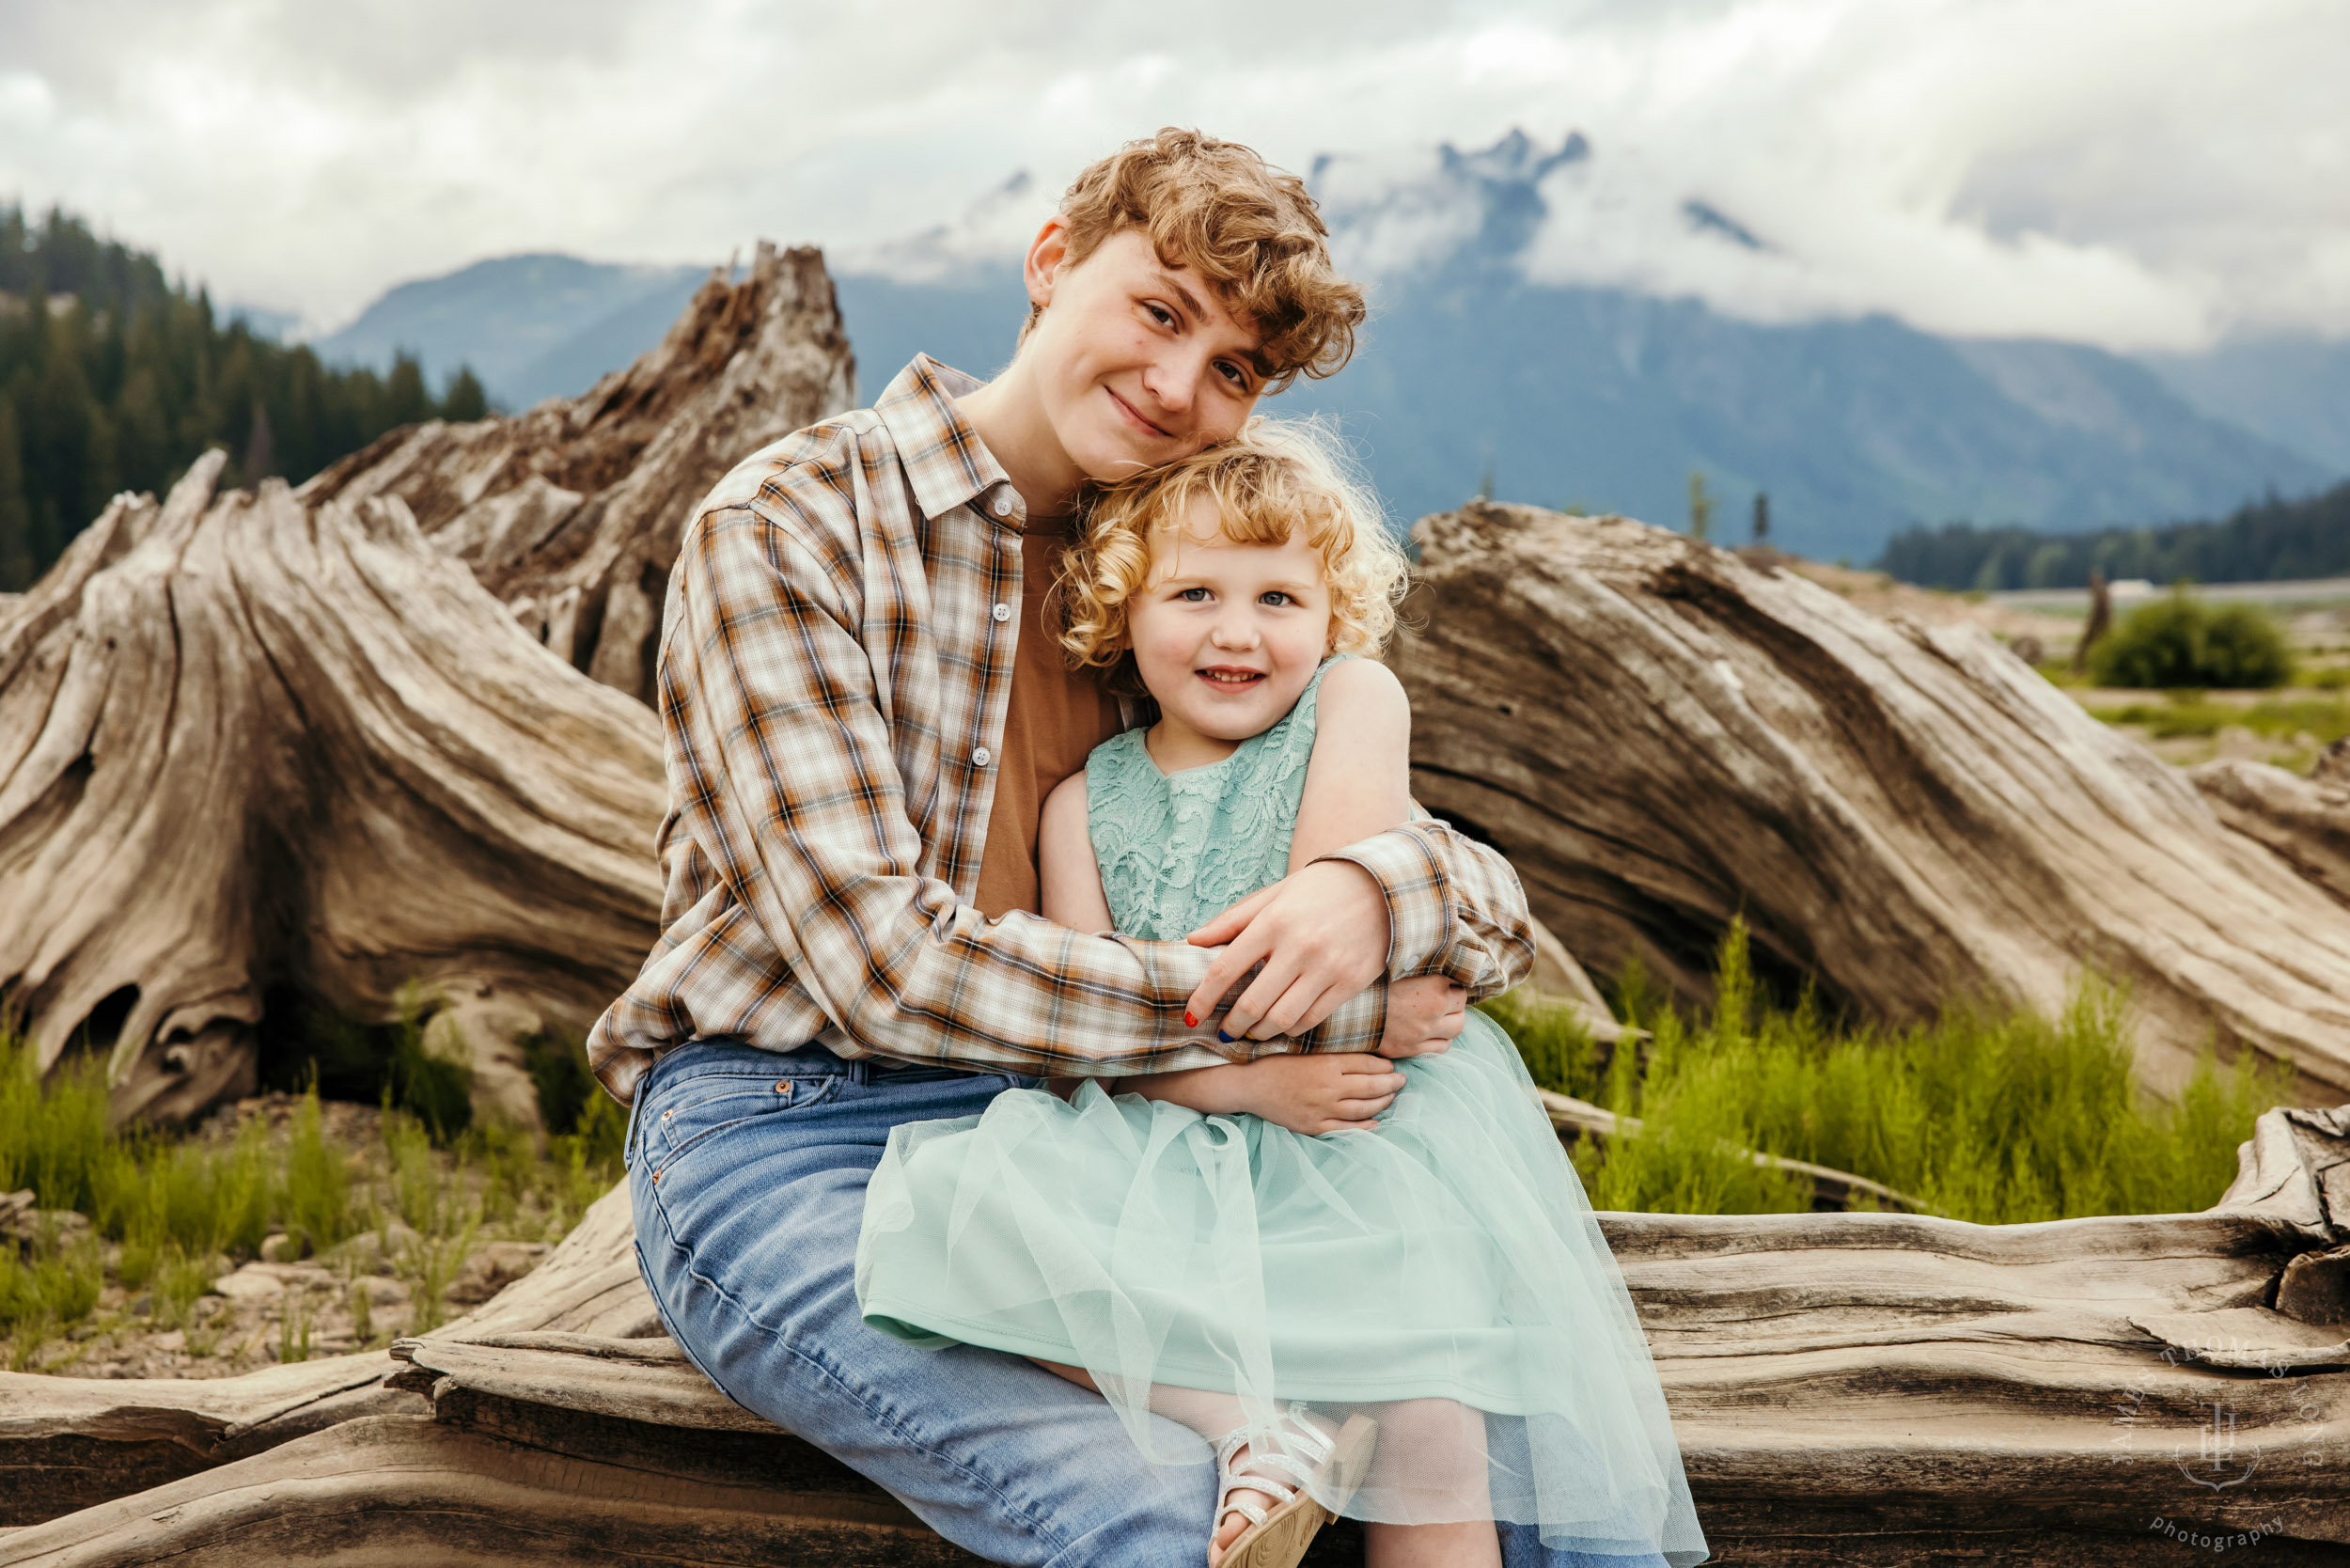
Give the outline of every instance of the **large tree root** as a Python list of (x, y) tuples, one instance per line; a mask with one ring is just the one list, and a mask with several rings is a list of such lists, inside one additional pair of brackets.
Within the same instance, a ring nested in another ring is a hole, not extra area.
[[(265, 992), (288, 985), (357, 1018), (384, 1018), (412, 980), (438, 987), (458, 1004), (506, 1014), (509, 1035), (540, 1019), (584, 1027), (631, 977), (652, 943), (659, 894), (650, 841), (665, 801), (653, 715), (635, 700), (580, 678), (528, 634), (459, 563), (429, 545), (397, 498), (304, 507), (280, 483), (213, 497), (219, 454), (201, 460), (164, 503), (121, 498), (0, 628), (0, 1024), (27, 1033), (46, 1067), (79, 1038), (108, 1052), (117, 1114), (184, 1118), (252, 1084)], [(477, 1058), (484, 1094), (525, 1121), (535, 1113), (520, 1061)]]
[(661, 345), (580, 399), (551, 401), (523, 416), (400, 431), (301, 487), (214, 497), (220, 455), (201, 459), (165, 502), (119, 497), (30, 594), (0, 604), (0, 1027), (28, 1033), (47, 1068), (75, 1041), (107, 1054), (117, 1115), (181, 1120), (252, 1084), (265, 995), (279, 988), (366, 1021), (388, 1017), (409, 982), (424, 982), (474, 1058), (477, 1104), (525, 1123), (537, 1110), (515, 1040), (553, 1024), (582, 1030), (633, 975), (651, 945), (660, 895), (650, 844), (664, 806), (656, 729), (648, 710), (575, 677), (574, 666), (632, 698), (647, 696), (666, 576), (695, 499), (744, 453), (847, 405), (854, 370), (820, 256), (763, 245), (740, 283), (713, 277)]
[[(1972, 1560), (2050, 1566), (2136, 1560), (2176, 1544), (2156, 1522), (2203, 1537), (2259, 1531), (2265, 1561), (2331, 1563), (2350, 1550), (2350, 1112), (2270, 1111), (2242, 1152), (2240, 1176), (2211, 1212), (1991, 1227), (1897, 1214), (1716, 1216), (1609, 1214), (1600, 1216), (1650, 1339), (1707, 1536), (1719, 1560), (1794, 1567)], [(431, 1419), (367, 1417), (0, 1539), (0, 1564), (305, 1560), (305, 1540), (360, 1555), (415, 1551), (436, 1517), (453, 1533), (436, 1560), (570, 1561), (599, 1551), (666, 1561), (910, 1564), (959, 1560), (866, 1482), (725, 1399), (664, 1338), (641, 1336), (649, 1308), (628, 1260), (625, 1200), (616, 1193), (550, 1262), (538, 1302), (520, 1299), (537, 1275), (467, 1321), (400, 1345), (389, 1392), (428, 1401)], [(1356, 1536), (1332, 1533), (1312, 1561), (1353, 1561)], [(290, 1533), (270, 1521), (273, 1507), (311, 1526)]]
[(763, 241), (741, 283), (713, 274), (660, 345), (576, 399), (553, 400), (520, 416), (457, 425), (435, 422), (393, 433), (304, 485), (304, 502), (395, 494), (406, 502), (429, 538), (471, 566), (478, 579), (556, 653), (600, 682), (650, 701), (654, 647), (668, 573), (696, 502), (738, 461), (776, 439), (852, 406), (856, 374), (829, 277), (815, 249), (779, 251)]
[(2223, 825), (2190, 784), (2130, 739), (2107, 729), (1980, 631), (1880, 621), (1790, 571), (1749, 567), (1729, 552), (1622, 519), (1588, 520), (1483, 503), (1422, 522), (1421, 627), (1398, 658), (1415, 710), (1415, 790), (1429, 808), (1486, 833), (1511, 855), (1541, 917), (1581, 959), (1613, 970), (1634, 957), (1689, 995), (1703, 995), (1711, 949), (1733, 915), (1748, 921), (1759, 965), (1791, 983), (1805, 976), (1868, 1016), (1916, 1019), (1969, 992), (2057, 1009), (2085, 965), (2129, 984), (2138, 1003), (2140, 1079), (2175, 1090), (2215, 1031), (2224, 1055), (2245, 1046), (2295, 1064), (2312, 1103), (2350, 1094), (2350, 913), (2263, 845)]

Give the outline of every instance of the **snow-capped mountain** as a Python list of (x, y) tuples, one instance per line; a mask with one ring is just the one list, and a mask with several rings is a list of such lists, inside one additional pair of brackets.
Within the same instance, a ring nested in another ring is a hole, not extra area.
[[(2071, 342), (1935, 337), (1885, 315), (1827, 314), (1821, 270), (1770, 222), (1569, 134), (1549, 146), (1516, 132), (1491, 147), (1400, 161), (1326, 156), (1310, 172), (1343, 262), (1371, 288), (1375, 315), (1355, 363), (1329, 383), (1305, 383), (1267, 409), (1336, 417), (1402, 522), (1479, 493), (1684, 523), (1690, 473), (1703, 473), (1723, 519), (1743, 520), (1757, 491), (1770, 494), (1775, 540), (1810, 555), (1869, 559), (1902, 525), (1958, 519), (2069, 528), (2217, 514), (2265, 490), (2303, 493), (2350, 471), (2350, 406), (2324, 394), (2350, 385), (2350, 346), (2304, 341), (2135, 360)], [(379, 361), (399, 345), (420, 350), (436, 375), (467, 359), (509, 405), (576, 389), (653, 342), (703, 274), (701, 269), (629, 269), (542, 256), (497, 259), (393, 290), (321, 351)], [(1052, 198), (1015, 176), (956, 221), (833, 259), (868, 397), (919, 349), (983, 376), (1008, 359), (1026, 306), (1013, 259)], [(2319, 396), (2274, 391), (2264, 369)], [(1737, 299), (1738, 316), (1703, 302)]]

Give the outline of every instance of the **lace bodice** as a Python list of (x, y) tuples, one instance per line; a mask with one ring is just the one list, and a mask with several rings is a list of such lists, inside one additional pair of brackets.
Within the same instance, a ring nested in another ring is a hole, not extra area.
[(1284, 875), (1315, 736), (1319, 687), (1342, 654), (1324, 660), (1292, 711), (1268, 729), (1244, 742), (1223, 760), (1167, 776), (1146, 750), (1143, 728), (1126, 730), (1094, 749), (1086, 765), (1089, 834), (1116, 931), (1146, 939), (1178, 940), (1235, 902)]

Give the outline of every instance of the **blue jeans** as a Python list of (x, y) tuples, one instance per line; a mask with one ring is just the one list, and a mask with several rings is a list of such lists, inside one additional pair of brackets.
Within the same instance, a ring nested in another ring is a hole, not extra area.
[[(865, 1326), (854, 1294), (853, 1267), (867, 1184), (897, 1123), (975, 1114), (1016, 1077), (841, 1059), (819, 1046), (780, 1054), (725, 1041), (680, 1046), (660, 1058), (638, 1088), (626, 1155), (639, 1263), (666, 1326), (694, 1362), (735, 1402), (813, 1443), (887, 1490), (948, 1540), (995, 1562), (1041, 1565), (1201, 1568), (1216, 1489), (1207, 1443), (1169, 1424), (1162, 1451), (1191, 1446), (1197, 1465), (1158, 1465), (1144, 1459), (1103, 1400), (1022, 1359), (972, 1346), (923, 1350)], [(1664, 1568), (1658, 1555), (1598, 1558), (1543, 1549), (1528, 1527), (1502, 1527), (1509, 1568)]]

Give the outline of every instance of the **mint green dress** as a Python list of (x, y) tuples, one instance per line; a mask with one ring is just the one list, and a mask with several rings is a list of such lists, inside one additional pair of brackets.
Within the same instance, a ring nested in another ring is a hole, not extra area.
[[(1340, 1511), (1368, 1520), (1415, 1524), (1480, 1516), (1538, 1525), (1546, 1545), (1603, 1554), (1657, 1548), (1677, 1568), (1707, 1557), (1660, 1388), (1629, 1294), (1513, 1045), (1476, 1011), (1450, 1051), (1400, 1063), (1407, 1084), (1373, 1131), (1303, 1137), (1250, 1115), (1214, 1116), (1118, 1091), (1118, 1079), (1087, 1079), (1068, 1102), (1042, 1090), (1008, 1090), (981, 1116), (898, 1126), (870, 1184), (856, 1261), (855, 1288), (868, 1325), (917, 1344), (965, 1342), (1088, 1369), (1145, 1453), (1167, 1463), (1196, 1463), (1198, 1451), (1149, 1414), (1153, 1384), (1231, 1393), (1259, 1441), (1279, 1444), (1276, 1402), (1305, 1402), (1319, 1419), (1368, 1413), (1384, 1423), (1370, 1479)], [(1285, 872), (1313, 738), (1318, 690), (1331, 660), (1287, 716), (1217, 764), (1162, 775), (1135, 729), (1097, 747), (1087, 762), (1089, 834), (1118, 931), (1171, 941)], [(1428, 1408), (1398, 1409), (1403, 1400), (1449, 1401), (1484, 1415), (1429, 1440)], [(1485, 1494), (1463, 1507), (1461, 1444), (1482, 1424)]]

